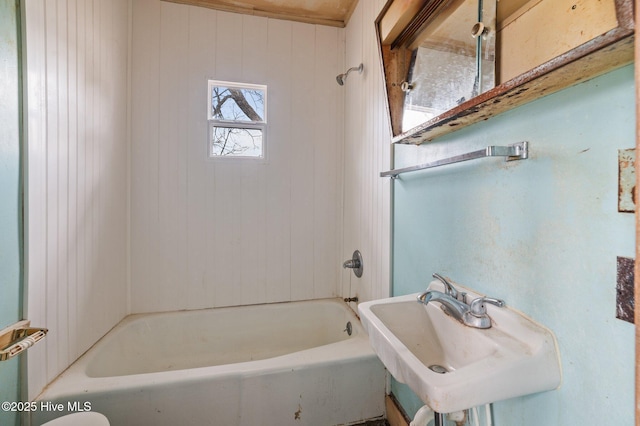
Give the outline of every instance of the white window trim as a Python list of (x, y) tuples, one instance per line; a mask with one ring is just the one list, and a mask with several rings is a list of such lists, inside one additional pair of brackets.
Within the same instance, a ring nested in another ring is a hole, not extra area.
[[(268, 113), (267, 100), (267, 85), (259, 84), (233, 82), (213, 79), (208, 79), (207, 94), (207, 105), (208, 135), (206, 147), (207, 151), (207, 158), (212, 161), (247, 161), (266, 162), (267, 158), (267, 117)], [(264, 108), (263, 121), (258, 122), (256, 121), (225, 120), (217, 119), (212, 117), (211, 99), (212, 88), (215, 86), (223, 86), (241, 89), (255, 89), (263, 91), (264, 95)], [(228, 156), (215, 156), (211, 155), (212, 132), (214, 127), (222, 127), (244, 129), (254, 129), (261, 130), (262, 134), (262, 156), (244, 156), (240, 155)]]

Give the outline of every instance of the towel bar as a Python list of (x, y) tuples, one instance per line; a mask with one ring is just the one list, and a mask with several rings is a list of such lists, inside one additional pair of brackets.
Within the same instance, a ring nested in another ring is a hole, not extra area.
[(381, 172), (379, 177), (390, 177), (393, 179), (397, 178), (399, 174), (431, 168), (480, 158), (491, 157), (506, 157), (505, 161), (510, 161), (528, 159), (528, 141), (521, 142), (506, 146), (488, 146), (483, 149), (451, 157), (415, 166), (408, 167)]

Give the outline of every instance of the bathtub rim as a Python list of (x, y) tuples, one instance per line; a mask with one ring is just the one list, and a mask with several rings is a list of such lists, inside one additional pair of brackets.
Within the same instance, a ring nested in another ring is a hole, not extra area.
[[(369, 343), (368, 336), (361, 323), (357, 314), (340, 298), (325, 298), (311, 300), (278, 302), (252, 305), (241, 305), (199, 309), (128, 314), (79, 357), (64, 371), (47, 385), (33, 401), (49, 401), (83, 395), (87, 396), (96, 393), (116, 392), (121, 389), (133, 387), (141, 389), (152, 387), (161, 383), (165, 385), (210, 379), (272, 374), (304, 368), (311, 365), (326, 365), (341, 361), (348, 362), (358, 359), (378, 358)], [(351, 320), (354, 333), (350, 338), (321, 346), (265, 359), (211, 366), (207, 366), (184, 369), (102, 377), (92, 377), (87, 375), (87, 368), (92, 359), (109, 337), (132, 322), (144, 317), (225, 309), (237, 309), (270, 305), (307, 304), (312, 303), (328, 303), (340, 306)]]

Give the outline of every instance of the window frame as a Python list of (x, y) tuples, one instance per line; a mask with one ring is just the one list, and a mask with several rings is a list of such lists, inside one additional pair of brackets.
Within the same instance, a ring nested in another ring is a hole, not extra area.
[[(207, 159), (214, 161), (235, 161), (233, 160), (266, 162), (267, 158), (267, 116), (268, 112), (267, 101), (267, 85), (250, 83), (235, 82), (220, 80), (209, 78), (207, 81), (207, 128), (208, 126), (206, 150), (207, 148)], [(212, 116), (212, 93), (213, 87), (227, 87), (237, 89), (261, 90), (263, 94), (263, 114), (262, 121), (217, 119)], [(213, 155), (213, 133), (216, 128), (226, 128), (246, 130), (260, 130), (262, 138), (261, 145), (261, 156), (247, 155)]]

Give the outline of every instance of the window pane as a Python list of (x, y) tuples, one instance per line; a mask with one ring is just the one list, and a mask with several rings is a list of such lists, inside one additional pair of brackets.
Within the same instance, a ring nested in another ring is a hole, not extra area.
[(262, 129), (213, 126), (211, 134), (210, 155), (212, 157), (226, 156), (229, 157), (262, 157), (263, 143), (263, 134)]
[(228, 120), (246, 122), (266, 122), (265, 117), (264, 90), (253, 88), (245, 88), (217, 85), (211, 86), (211, 118), (219, 120)]

